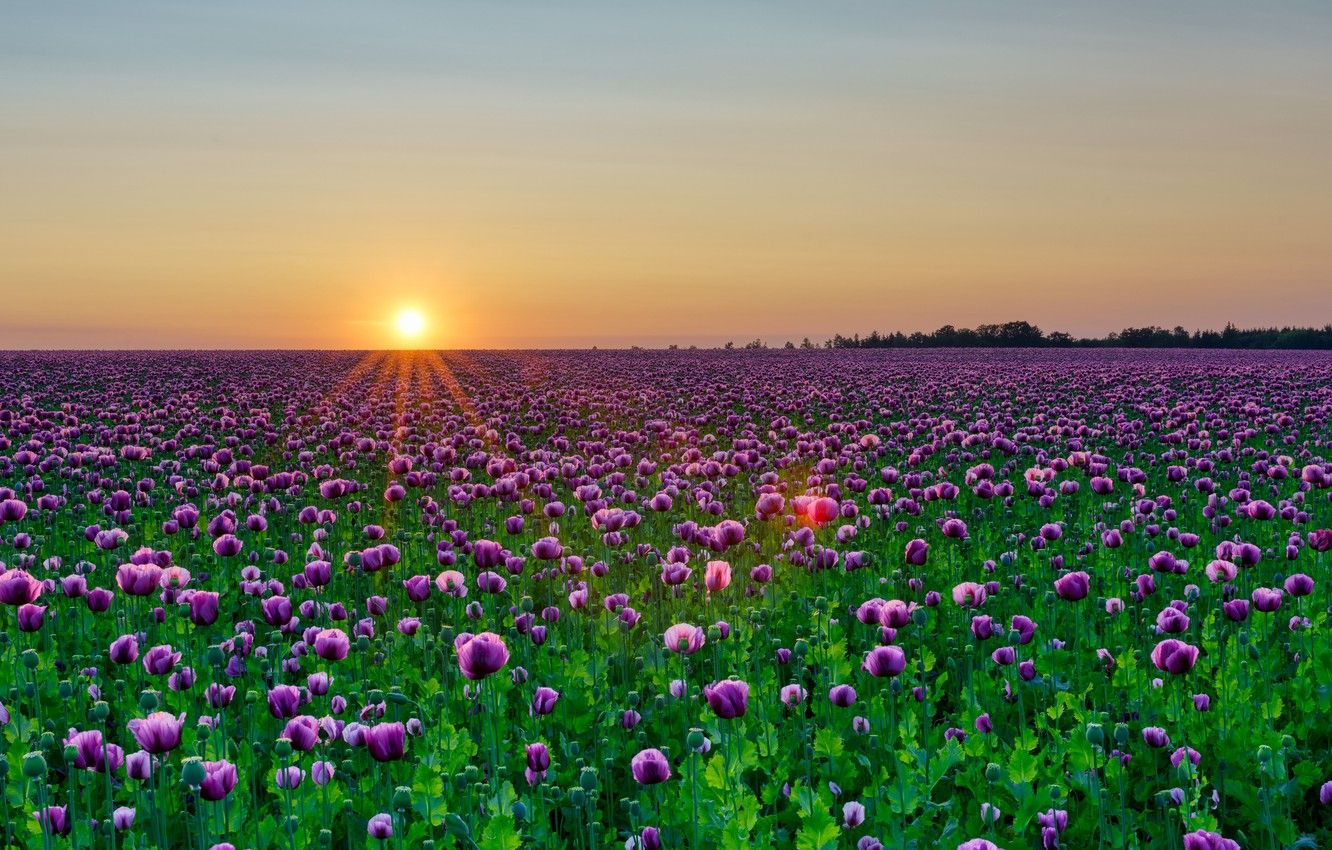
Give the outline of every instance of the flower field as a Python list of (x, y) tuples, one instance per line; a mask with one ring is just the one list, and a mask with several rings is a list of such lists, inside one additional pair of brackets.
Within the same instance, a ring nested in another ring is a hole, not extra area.
[(0, 839), (17, 848), (666, 848), (1159, 848), (1268, 850), (1332, 845), (1332, 356), (1315, 352), (805, 351), (0, 353)]

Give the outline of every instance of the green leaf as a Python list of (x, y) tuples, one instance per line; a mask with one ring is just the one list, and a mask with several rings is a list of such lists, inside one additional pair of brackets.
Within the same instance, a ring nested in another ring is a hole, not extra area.
[(501, 785), (490, 799), (487, 806), (487, 811), (493, 816), (500, 816), (509, 814), (514, 803), (518, 799), (516, 791), (511, 783), (506, 782)]
[(707, 786), (719, 791), (725, 789), (727, 785), (727, 777), (723, 757), (717, 756), (709, 760), (704, 770), (704, 781)]
[(833, 759), (841, 755), (844, 751), (844, 744), (842, 738), (835, 730), (823, 728), (816, 731), (814, 748), (815, 754), (824, 758)]
[(515, 820), (512, 815), (507, 813), (492, 817), (486, 826), (481, 839), (477, 844), (483, 850), (517, 850), (521, 845), (521, 839), (516, 830)]
[(728, 820), (723, 830), (721, 844), (723, 850), (748, 850), (750, 846), (750, 830), (734, 820)]
[(1035, 781), (1038, 774), (1039, 760), (1035, 755), (1019, 749), (1014, 751), (1009, 760), (1008, 773), (1010, 780), (1016, 783), (1028, 784)]
[(801, 780), (794, 786), (791, 798), (796, 801), (799, 807), (800, 818), (808, 818), (817, 810), (822, 808), (819, 793)]
[(1014, 743), (1015, 748), (1030, 753), (1036, 750), (1039, 742), (1036, 734), (1029, 729), (1023, 729)]
[(446, 724), (447, 728), (441, 730), (442, 744), (437, 750), (445, 756), (441, 767), (441, 773), (450, 775), (461, 771), (470, 761), (477, 751), (477, 746), (469, 734)]
[(1042, 809), (1043, 804), (1048, 804), (1048, 798), (1034, 793), (1028, 785), (1022, 784), (1017, 787), (1022, 791), (1018, 796), (1020, 803), (1018, 811), (1014, 813), (1013, 829), (1019, 833), (1033, 820)]
[(920, 658), (924, 664), (924, 669), (928, 672), (933, 670), (937, 663), (937, 659), (934, 653), (927, 647), (921, 647), (920, 652)]
[(429, 773), (428, 769), (424, 770), (418, 769), (414, 783), (413, 808), (424, 819), (429, 811), (429, 819), (434, 827), (444, 823), (447, 812), (444, 784), (440, 776)]
[(741, 792), (735, 803), (735, 809), (732, 821), (743, 828), (746, 834), (754, 829), (758, 825), (760, 806), (758, 799), (749, 793)]
[(964, 754), (961, 746), (955, 738), (947, 741), (945, 745), (938, 753), (939, 757), (930, 763), (929, 785), (931, 789), (942, 779), (945, 774), (955, 766), (963, 761)]
[(893, 786), (888, 793), (889, 807), (893, 813), (903, 816), (911, 815), (919, 807), (923, 797), (922, 793), (918, 790), (918, 783), (904, 781), (900, 786)]
[(805, 820), (796, 838), (796, 844), (797, 850), (831, 850), (836, 847), (841, 829), (825, 809), (815, 809)]
[(1069, 741), (1067, 756), (1070, 767), (1076, 773), (1088, 773), (1094, 769), (1096, 755), (1092, 745), (1081, 735), (1073, 735)]

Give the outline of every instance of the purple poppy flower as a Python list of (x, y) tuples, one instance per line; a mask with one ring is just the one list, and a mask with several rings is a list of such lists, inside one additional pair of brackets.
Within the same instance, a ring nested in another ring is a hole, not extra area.
[(1195, 665), (1199, 652), (1198, 648), (1174, 639), (1166, 639), (1157, 644), (1151, 653), (1151, 659), (1154, 665), (1162, 671), (1177, 675), (1189, 672)]
[(650, 748), (639, 751), (631, 760), (631, 772), (636, 782), (645, 785), (659, 784), (671, 778), (672, 773), (668, 759), (659, 749)]
[(861, 668), (876, 678), (889, 677), (894, 677), (902, 673), (906, 666), (906, 656), (902, 649), (896, 646), (875, 646), (866, 656)]
[(225, 760), (203, 761), (205, 776), (199, 787), (200, 796), (205, 800), (214, 802), (222, 800), (234, 789), (238, 781), (238, 772), (235, 765)]
[(180, 743), (185, 716), (183, 712), (176, 716), (163, 712), (154, 712), (146, 718), (137, 718), (129, 720), (127, 727), (144, 751), (150, 754), (162, 754), (174, 750)]
[(386, 813), (379, 813), (370, 818), (367, 824), (367, 832), (370, 837), (380, 840), (385, 840), (393, 836), (393, 824), (391, 816)]
[(460, 670), (465, 677), (471, 680), (481, 680), (503, 668), (509, 660), (509, 650), (500, 636), (490, 632), (484, 632), (474, 635), (464, 632), (457, 637), (454, 644)]
[(406, 727), (398, 721), (388, 723), (381, 723), (363, 730), (361, 734), (361, 742), (375, 761), (383, 762), (397, 760), (404, 757), (406, 740)]
[(721, 719), (732, 719), (743, 716), (747, 713), (748, 705), (749, 687), (747, 683), (733, 678), (711, 684), (704, 689), (704, 695), (711, 709)]

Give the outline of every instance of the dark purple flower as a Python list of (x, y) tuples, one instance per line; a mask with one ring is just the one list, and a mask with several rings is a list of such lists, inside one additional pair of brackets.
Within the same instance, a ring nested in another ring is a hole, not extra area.
[(314, 643), (315, 654), (322, 659), (329, 661), (339, 661), (344, 659), (348, 656), (350, 649), (350, 640), (346, 633), (340, 629), (335, 628), (321, 629), (315, 636)]
[(127, 727), (144, 751), (150, 754), (162, 754), (174, 750), (180, 743), (185, 716), (183, 712), (176, 716), (163, 712), (155, 712), (142, 719), (137, 718), (129, 720)]
[(393, 825), (391, 816), (386, 813), (379, 813), (370, 818), (367, 824), (367, 832), (370, 837), (380, 840), (385, 840), (393, 836)]
[(270, 626), (282, 626), (291, 621), (293, 614), (293, 607), (290, 599), (285, 596), (275, 595), (262, 600), (260, 607), (263, 618)]
[(270, 713), (273, 717), (281, 719), (294, 717), (303, 701), (301, 690), (293, 685), (280, 684), (275, 686), (267, 693), (267, 701)]
[(362, 731), (361, 742), (375, 761), (383, 762), (401, 759), (405, 755), (406, 732), (405, 726), (399, 722), (377, 724)]
[(840, 684), (832, 687), (829, 692), (829, 700), (834, 706), (841, 707), (848, 707), (852, 705), (856, 702), (857, 696), (856, 692), (852, 686), (845, 684)]
[(1251, 597), (1254, 608), (1261, 612), (1272, 613), (1281, 607), (1284, 594), (1282, 590), (1262, 587), (1253, 590)]
[(1194, 668), (1199, 652), (1198, 648), (1174, 639), (1166, 639), (1157, 644), (1151, 652), (1151, 659), (1153, 663), (1159, 670), (1176, 675), (1186, 673)]
[(734, 679), (727, 679), (705, 687), (704, 694), (710, 707), (720, 719), (732, 719), (743, 716), (747, 713), (749, 689), (748, 683)]
[(124, 762), (124, 753), (122, 748), (114, 744), (105, 743), (101, 730), (78, 731), (71, 729), (63, 744), (67, 747), (72, 746), (77, 750), (74, 763), (75, 768), (97, 772), (107, 771), (116, 773)]
[(928, 544), (924, 539), (917, 538), (910, 541), (906, 544), (905, 555), (905, 560), (908, 565), (915, 566), (922, 566), (926, 563), (928, 555)]
[(9, 569), (0, 573), (0, 604), (19, 606), (33, 603), (43, 592), (43, 584), (22, 569)]
[(410, 600), (416, 602), (421, 602), (426, 600), (430, 594), (430, 580), (428, 576), (424, 575), (416, 575), (402, 581), (402, 584), (405, 589)]
[(1286, 578), (1284, 585), (1285, 591), (1295, 597), (1300, 597), (1309, 595), (1313, 593), (1315, 586), (1313, 579), (1308, 575), (1300, 573), (1296, 573)]
[(219, 594), (215, 592), (196, 590), (190, 594), (189, 603), (189, 617), (192, 623), (197, 626), (204, 626), (211, 625), (217, 620), (219, 612)]
[(304, 770), (297, 766), (292, 765), (284, 767), (278, 769), (275, 775), (275, 785), (280, 789), (289, 790), (293, 790), (299, 787), (306, 775)]
[(1225, 838), (1218, 833), (1200, 830), (1183, 835), (1183, 850), (1242, 850), (1237, 841)]
[(17, 613), (17, 624), (20, 632), (35, 632), (40, 630), (43, 625), (46, 606), (31, 604), (26, 604), (19, 607)]
[(225, 534), (213, 540), (212, 547), (215, 553), (221, 557), (233, 557), (239, 554), (243, 547), (242, 541), (238, 538), (231, 534)]
[(530, 709), (531, 716), (542, 716), (550, 714), (553, 710), (560, 696), (559, 692), (549, 687), (541, 686), (536, 689)]
[(205, 800), (214, 802), (223, 800), (235, 787), (238, 781), (238, 772), (235, 765), (225, 760), (204, 761), (205, 776), (199, 787), (200, 796)]
[(665, 755), (658, 749), (650, 748), (639, 752), (632, 758), (631, 765), (632, 775), (637, 782), (644, 785), (658, 784), (669, 779), (672, 774), (669, 762)]
[(460, 670), (465, 677), (472, 680), (481, 680), (503, 668), (509, 660), (509, 650), (500, 636), (490, 632), (484, 632), (474, 635), (464, 632), (457, 637), (454, 644)]
[(906, 666), (906, 659), (904, 651), (896, 646), (876, 646), (866, 655), (862, 668), (872, 676), (877, 678), (888, 677), (894, 677), (902, 673)]
[(1066, 574), (1055, 580), (1054, 585), (1057, 594), (1060, 598), (1070, 601), (1079, 601), (1088, 595), (1090, 584), (1090, 578), (1087, 572), (1081, 571)]
[(168, 675), (179, 662), (182, 656), (181, 652), (174, 652), (171, 645), (159, 645), (150, 648), (143, 656), (143, 666), (146, 672), (151, 675)]
[(71, 832), (72, 824), (68, 816), (67, 807), (50, 805), (33, 813), (44, 832), (49, 835), (65, 836)]
[(317, 719), (308, 715), (299, 715), (289, 720), (280, 736), (289, 740), (293, 749), (297, 751), (304, 752), (312, 750), (318, 742), (320, 727)]
[(1145, 727), (1142, 731), (1142, 736), (1145, 743), (1149, 746), (1156, 748), (1162, 748), (1170, 745), (1170, 740), (1166, 730), (1160, 727), (1151, 726)]

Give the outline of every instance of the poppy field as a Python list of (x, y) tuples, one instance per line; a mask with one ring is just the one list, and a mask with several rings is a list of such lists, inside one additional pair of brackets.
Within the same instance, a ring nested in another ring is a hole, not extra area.
[(1265, 850), (1332, 845), (1332, 355), (1315, 352), (1155, 351), (670, 351), (516, 352), (95, 352), (0, 353), (0, 841), (17, 848), (457, 848), (461, 850), (723, 848)]

